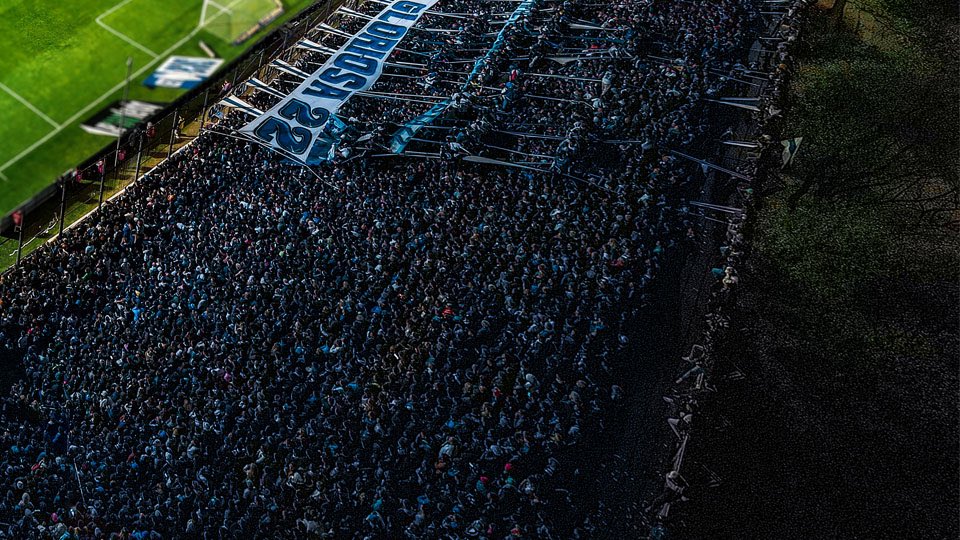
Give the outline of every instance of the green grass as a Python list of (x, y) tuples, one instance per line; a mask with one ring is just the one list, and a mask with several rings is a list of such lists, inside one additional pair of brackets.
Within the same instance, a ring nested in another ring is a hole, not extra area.
[[(226, 15), (212, 22), (209, 31), (204, 29), (191, 36), (199, 22), (202, 0), (130, 0), (103, 18), (103, 22), (156, 54), (156, 58), (106, 30), (96, 22), (97, 17), (119, 4), (117, 0), (2, 0), (0, 8), (0, 82), (34, 106), (60, 127), (55, 127), (0, 88), (0, 216), (5, 215), (53, 182), (59, 175), (111, 143), (111, 138), (87, 134), (78, 125), (111, 102), (121, 98), (126, 57), (133, 57), (135, 79), (130, 88), (131, 99), (159, 102), (170, 102), (185, 91), (163, 88), (150, 89), (140, 84), (170, 55), (205, 56), (198, 44), (201, 39), (228, 62), (256, 42), (256, 36), (239, 47), (220, 37), (223, 24), (216, 26)], [(262, 0), (233, 0), (234, 19), (239, 19), (243, 10), (262, 10), (265, 14), (273, 3)], [(284, 0), (285, 14), (270, 26), (280, 25), (314, 0)], [(231, 5), (231, 0), (223, 0), (222, 5)]]

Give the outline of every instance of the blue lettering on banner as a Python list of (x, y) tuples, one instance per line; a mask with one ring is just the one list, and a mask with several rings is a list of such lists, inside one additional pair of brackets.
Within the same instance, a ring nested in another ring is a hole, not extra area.
[(386, 52), (377, 51), (360, 47), (352, 43), (345, 47), (344, 50), (352, 53), (356, 53), (362, 56), (370, 56), (376, 59), (381, 59), (386, 56)]
[(299, 126), (294, 126), (276, 117), (269, 117), (255, 129), (255, 133), (258, 137), (268, 142), (274, 142), (286, 151), (296, 154), (302, 153), (308, 149), (312, 138), (309, 128), (322, 128), (326, 123), (329, 117), (329, 112), (322, 108), (311, 109), (308, 104), (296, 99), (285, 103), (278, 113), (282, 118), (295, 121)]
[(304, 128), (298, 127), (293, 127), (288, 123), (281, 120), (275, 117), (268, 117), (255, 129), (254, 134), (261, 139), (269, 143), (274, 144), (286, 151), (295, 154), (301, 154), (310, 148), (309, 146), (312, 139), (310, 131)]
[(240, 129), (241, 133), (254, 137), (304, 163), (312, 163), (332, 154), (339, 140), (339, 133), (346, 127), (334, 114), (355, 92), (369, 89), (380, 76), (386, 59), (419, 18), (439, 0), (396, 0), (385, 8), (285, 98), (262, 115)]
[(391, 18), (396, 18), (402, 20), (415, 20), (419, 17), (408, 13), (391, 10), (381, 14), (378, 18), (381, 20), (386, 21)]
[(375, 21), (367, 25), (369, 26), (363, 30), (368, 34), (386, 39), (400, 40), (406, 32), (406, 27), (380, 21)]
[(398, 2), (393, 5), (392, 9), (403, 12), (411, 14), (417, 14), (422, 11), (423, 11), (426, 6), (422, 4), (415, 2), (403, 0)]
[(372, 76), (376, 71), (380, 65), (376, 59), (357, 55), (349, 52), (345, 52), (342, 54), (338, 55), (334, 62), (334, 65), (341, 68), (365, 76)]
[(310, 86), (328, 86), (321, 84), (324, 82), (328, 83), (330, 88), (335, 88), (341, 92), (347, 92), (336, 87), (336, 85), (341, 85), (346, 88), (352, 90), (357, 90), (363, 87), (367, 80), (366, 78), (360, 76), (350, 72), (345, 72), (338, 68), (331, 68), (323, 71)]
[(354, 46), (368, 48), (385, 54), (391, 51), (396, 45), (398, 41), (394, 40), (376, 38), (361, 33), (348, 44), (347, 49)]
[(294, 99), (285, 104), (280, 111), (280, 115), (288, 119), (295, 120), (300, 124), (310, 128), (316, 128), (321, 127), (326, 123), (329, 116), (329, 112), (322, 108), (311, 109), (307, 103)]

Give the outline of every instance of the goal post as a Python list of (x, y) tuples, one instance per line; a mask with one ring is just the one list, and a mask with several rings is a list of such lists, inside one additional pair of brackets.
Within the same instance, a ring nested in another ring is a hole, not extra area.
[[(224, 16), (229, 16), (230, 9), (215, 0), (202, 0), (201, 14), (198, 25), (201, 29), (209, 25), (212, 21), (220, 18)], [(220, 0), (226, 3), (230, 0)]]
[(200, 19), (198, 25), (199, 29), (203, 30), (225, 41), (237, 44), (248, 38), (277, 18), (283, 13), (283, 3), (279, 0), (202, 0)]

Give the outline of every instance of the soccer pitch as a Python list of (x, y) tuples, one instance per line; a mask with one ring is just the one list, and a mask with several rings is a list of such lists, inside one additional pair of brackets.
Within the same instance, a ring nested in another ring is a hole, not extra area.
[[(0, 181), (0, 216), (6, 215), (65, 172), (116, 139), (85, 133), (78, 125), (123, 95), (127, 56), (133, 58), (133, 79), (130, 86), (130, 99), (154, 102), (170, 102), (186, 91), (168, 88), (150, 89), (140, 84), (170, 55), (205, 56), (198, 43), (202, 40), (227, 62), (255, 43), (259, 34), (238, 47), (231, 44), (227, 36), (236, 35), (252, 25), (275, 6), (273, 0), (225, 0), (207, 4), (204, 27), (199, 26), (204, 0), (1, 0), (0, 5)], [(278, 26), (315, 0), (283, 0), (284, 14), (269, 27)]]

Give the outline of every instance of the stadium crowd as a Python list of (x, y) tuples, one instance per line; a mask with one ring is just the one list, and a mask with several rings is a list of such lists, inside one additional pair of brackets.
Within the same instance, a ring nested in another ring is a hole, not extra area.
[[(381, 93), (449, 96), (453, 104), (416, 144), (441, 158), (373, 157), (390, 131), (424, 111), (430, 103), (357, 95), (344, 112), (356, 134), (381, 133), (315, 170), (293, 165), (249, 142), (221, 135), (244, 120), (234, 113), (136, 184), (97, 217), (68, 231), (0, 281), (0, 346), (23, 354), (24, 375), (3, 398), (0, 426), (0, 534), (13, 538), (457, 538), (518, 539), (602, 538), (605, 524), (570, 504), (582, 463), (566, 458), (627, 392), (610, 375), (609, 364), (629, 339), (629, 328), (666, 253), (697, 235), (683, 201), (700, 168), (669, 155), (668, 149), (690, 144), (703, 132), (699, 98), (721, 91), (751, 17), (750, 5), (732, 0), (678, 2), (639, 0), (614, 5), (543, 1), (505, 33), (505, 44), (471, 77), (478, 49), (491, 44), (504, 2), (464, 0), (438, 3), (434, 10), (468, 15), (463, 19), (431, 15), (428, 28), (454, 30), (438, 46), (427, 31), (409, 47), (440, 47), (416, 78), (385, 76), (373, 89)], [(463, 161), (467, 155), (517, 156), (539, 159), (532, 168), (499, 167)], [(294, 62), (305, 69), (317, 61), (313, 52)], [(426, 84), (454, 73), (457, 85)], [(269, 93), (249, 97), (260, 106), (271, 105)]]

